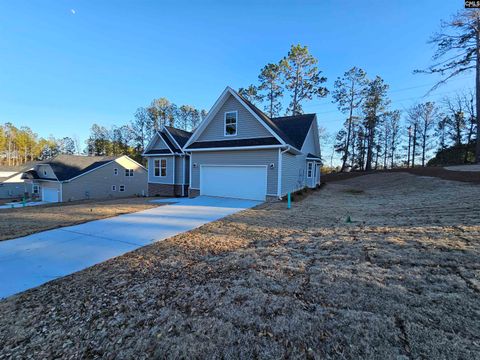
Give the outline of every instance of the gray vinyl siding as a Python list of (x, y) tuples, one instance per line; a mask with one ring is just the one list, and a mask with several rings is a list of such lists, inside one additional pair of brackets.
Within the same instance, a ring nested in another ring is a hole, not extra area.
[[(174, 160), (175, 156), (160, 156), (158, 157), (148, 157), (148, 182), (152, 183), (167, 184), (173, 184), (173, 168)], [(164, 177), (158, 177), (154, 176), (154, 160), (159, 160), (162, 159), (166, 159), (167, 163), (166, 176)]]
[(32, 184), (24, 182), (10, 182), (8, 183), (0, 182), (0, 199), (16, 198), (21, 197), (23, 196), (25, 192), (32, 193)]
[(310, 153), (316, 155), (316, 156), (320, 156), (320, 148), (318, 136), (318, 130), (316, 121), (314, 121), (311, 126), (308, 132), (303, 145), (301, 151), (306, 154)]
[[(138, 195), (145, 195), (147, 192), (147, 171), (142, 167), (129, 160), (120, 158), (115, 161), (70, 181), (62, 184), (63, 202), (87, 199), (95, 199), (123, 197)], [(134, 169), (134, 176), (125, 176), (125, 169)], [(125, 185), (125, 191), (121, 192), (119, 190), (120, 185)], [(114, 175), (114, 168), (118, 168), (118, 175)], [(116, 190), (112, 191), (112, 185), (116, 185)]]
[(165, 149), (169, 149), (165, 142), (164, 141), (160, 136), (156, 134), (155, 136), (156, 140), (155, 139), (154, 143), (151, 148), (149, 148), (150, 150), (157, 149), (155, 150)]
[[(266, 137), (272, 137), (273, 135), (237, 100), (231, 95), (230, 95), (204, 130), (196, 141), (203, 141), (234, 140), (247, 138)], [(237, 136), (224, 136), (224, 114), (229, 111), (238, 111), (237, 120)]]
[(183, 166), (184, 166), (183, 161), (184, 163), (183, 157), (177, 156), (175, 156), (175, 184), (180, 185), (182, 185), (183, 181), (183, 173), (184, 175)]
[(190, 178), (190, 157), (188, 156), (186, 156), (185, 161), (185, 184), (189, 184)]
[(56, 176), (52, 169), (50, 165), (37, 165), (37, 166), (35, 169), (37, 172), (40, 178), (55, 179), (56, 179)]
[[(277, 195), (277, 183), (278, 177), (277, 173), (278, 167), (278, 149), (273, 150), (243, 150), (227, 151), (205, 152), (194, 152), (191, 156), (191, 163), (197, 165), (196, 167), (192, 167), (192, 181), (191, 188), (196, 189), (200, 189), (200, 165), (267, 165), (267, 195)], [(270, 164), (274, 163), (274, 169), (270, 168)]]
[(283, 153), (282, 156), (282, 196), (287, 194), (289, 192), (293, 192), (302, 188), (306, 186), (306, 155), (293, 155), (289, 153)]

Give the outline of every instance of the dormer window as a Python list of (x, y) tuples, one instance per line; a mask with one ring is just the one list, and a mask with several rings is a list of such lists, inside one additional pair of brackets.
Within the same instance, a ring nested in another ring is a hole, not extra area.
[(227, 136), (233, 136), (237, 135), (237, 115), (238, 115), (237, 111), (232, 111), (230, 112), (226, 112), (225, 115), (225, 122), (224, 135)]

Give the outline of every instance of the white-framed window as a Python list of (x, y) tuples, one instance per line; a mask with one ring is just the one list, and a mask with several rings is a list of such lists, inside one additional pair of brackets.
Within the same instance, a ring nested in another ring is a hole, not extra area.
[(134, 173), (134, 170), (132, 169), (125, 169), (125, 176), (130, 177), (132, 177)]
[(225, 123), (224, 130), (224, 135), (227, 136), (233, 136), (237, 135), (237, 124), (238, 112), (236, 111), (231, 111), (229, 112), (225, 112), (224, 117), (224, 125)]
[(113, 190), (111, 191), (116, 191), (116, 185), (112, 185), (111, 189)]
[(313, 162), (308, 162), (307, 165), (307, 177), (310, 178), (312, 177), (313, 171)]
[(157, 177), (165, 177), (167, 174), (167, 160), (165, 159), (155, 159), (154, 162), (154, 176)]
[(118, 168), (114, 168), (114, 175), (118, 175)]
[(125, 190), (125, 185), (120, 185), (119, 187), (119, 191), (122, 192), (126, 191)]
[(32, 193), (35, 194), (39, 194), (39, 189), (40, 191), (39, 185), (33, 185), (32, 189)]

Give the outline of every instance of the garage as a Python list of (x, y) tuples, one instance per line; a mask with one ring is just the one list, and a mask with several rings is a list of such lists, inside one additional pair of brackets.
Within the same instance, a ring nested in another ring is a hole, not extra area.
[(200, 170), (200, 195), (212, 196), (265, 201), (267, 190), (267, 165), (234, 165), (236, 166), (229, 165), (225, 166), (219, 165), (201, 165)]
[(42, 201), (54, 203), (57, 202), (59, 202), (59, 193), (57, 189), (53, 188), (42, 188)]

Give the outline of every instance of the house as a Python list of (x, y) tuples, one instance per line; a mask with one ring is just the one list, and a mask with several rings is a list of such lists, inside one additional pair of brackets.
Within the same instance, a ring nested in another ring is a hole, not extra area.
[(38, 186), (38, 190), (41, 195), (41, 200), (48, 202), (62, 202), (89, 199), (96, 199), (135, 196), (136, 195), (143, 196), (147, 193), (147, 171), (144, 167), (127, 156), (91, 156), (69, 155), (60, 155), (48, 161), (37, 163), (32, 170), (24, 172), (23, 177), (33, 184), (33, 186)]
[(17, 166), (0, 166), (0, 199), (19, 198), (23, 197), (24, 195), (31, 196), (35, 196), (38, 192), (38, 187), (34, 187), (31, 183), (25, 181), (22, 177), (23, 172), (32, 169), (34, 165), (33, 163), (28, 163), (23, 165)]
[(148, 163), (148, 192), (149, 196), (187, 196), (188, 192), (190, 161), (190, 156), (183, 151), (183, 148), (190, 137), (192, 133), (169, 126), (162, 126), (154, 135), (144, 152), (143, 156), (147, 157)]
[[(183, 196), (187, 187), (190, 197), (201, 195), (261, 200), (282, 198), (287, 194), (305, 187), (313, 188), (320, 184), (320, 150), (317, 119), (315, 114), (270, 118), (255, 106), (228, 86), (220, 96), (206, 117), (192, 134), (184, 133), (185, 144), (174, 148), (168, 144), (172, 137), (172, 128), (162, 128), (150, 143), (145, 154), (149, 161), (149, 189), (157, 189), (158, 195), (168, 195), (162, 190), (167, 183), (176, 187), (180, 182)], [(180, 177), (175, 176), (180, 163), (182, 169)], [(179, 191), (174, 191), (174, 195), (179, 195)]]

